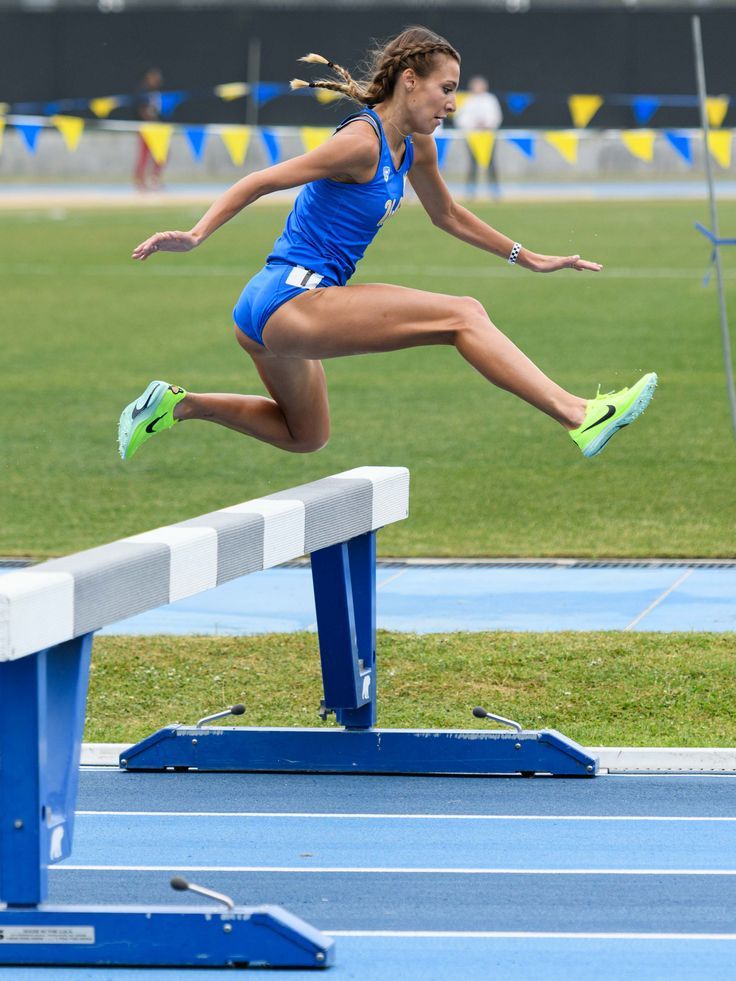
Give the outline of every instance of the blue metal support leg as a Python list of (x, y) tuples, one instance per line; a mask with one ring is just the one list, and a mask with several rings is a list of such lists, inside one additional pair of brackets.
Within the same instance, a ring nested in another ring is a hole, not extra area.
[(326, 711), (334, 711), (338, 721), (347, 728), (366, 729), (376, 724), (375, 654), (376, 650), (376, 552), (375, 531), (346, 542), (314, 552), (311, 556), (312, 571)]
[(239, 907), (216, 911), (211, 907), (154, 906), (53, 906), (46, 904), (48, 866), (69, 856), (71, 849), (92, 642), (92, 633), (15, 660), (0, 662), (0, 965), (46, 964), (208, 966), (259, 964), (275, 967), (326, 967), (334, 961), (334, 942), (303, 921), (277, 906)]

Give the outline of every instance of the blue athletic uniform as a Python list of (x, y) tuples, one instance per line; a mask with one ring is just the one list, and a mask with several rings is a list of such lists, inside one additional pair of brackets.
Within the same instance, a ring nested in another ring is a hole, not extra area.
[(268, 319), (278, 307), (306, 289), (346, 284), (379, 229), (399, 208), (404, 192), (405, 179), (414, 159), (411, 137), (405, 137), (405, 152), (399, 168), (395, 168), (379, 116), (371, 109), (367, 108), (343, 121), (336, 132), (358, 118), (365, 119), (372, 125), (380, 141), (380, 157), (374, 178), (363, 184), (350, 184), (326, 178), (306, 184), (299, 193), (282, 234), (276, 241), (264, 267), (245, 287), (233, 311), (235, 324), (255, 341), (263, 345), (262, 332)]

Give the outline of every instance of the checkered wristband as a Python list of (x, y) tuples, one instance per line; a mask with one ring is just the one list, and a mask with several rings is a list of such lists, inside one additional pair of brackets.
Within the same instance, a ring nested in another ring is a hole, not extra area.
[(516, 263), (522, 247), (521, 243), (515, 242), (513, 245), (511, 252), (507, 260), (509, 264), (514, 264)]

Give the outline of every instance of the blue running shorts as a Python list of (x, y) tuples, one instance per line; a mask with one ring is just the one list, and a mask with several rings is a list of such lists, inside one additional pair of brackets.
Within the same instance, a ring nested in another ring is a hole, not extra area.
[(250, 280), (243, 290), (233, 310), (233, 316), (236, 326), (254, 341), (264, 346), (263, 331), (270, 316), (283, 304), (306, 290), (338, 284), (329, 278), (302, 267), (280, 262), (268, 262), (265, 267)]

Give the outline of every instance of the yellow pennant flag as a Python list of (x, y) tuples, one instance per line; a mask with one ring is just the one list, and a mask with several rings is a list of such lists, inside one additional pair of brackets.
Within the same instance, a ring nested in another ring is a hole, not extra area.
[(220, 134), (230, 156), (232, 163), (236, 166), (241, 166), (245, 159), (251, 136), (251, 128), (248, 126), (228, 126), (221, 129)]
[(0, 115), (0, 152), (2, 149), (3, 137), (5, 126), (5, 121)]
[(84, 121), (82, 118), (62, 115), (54, 115), (50, 119), (60, 132), (69, 151), (74, 152), (78, 146), (84, 127)]
[(470, 96), (470, 92), (467, 91), (455, 92), (456, 110), (459, 110), (464, 104)]
[(328, 104), (343, 97), (341, 93), (329, 90), (319, 88), (314, 90), (316, 98), (322, 104)]
[(0, 102), (0, 116), (3, 116), (7, 114), (11, 106), (6, 102)]
[(728, 168), (731, 162), (732, 130), (709, 131), (708, 138), (708, 147), (712, 155), (723, 168)]
[(717, 97), (706, 97), (706, 109), (709, 125), (714, 128), (719, 128), (722, 124), (729, 107), (730, 100), (728, 96), (721, 96)]
[(114, 109), (118, 107), (119, 103), (118, 99), (114, 97), (101, 97), (90, 100), (89, 107), (94, 114), (99, 118), (106, 118)]
[(162, 165), (166, 161), (168, 154), (170, 142), (174, 125), (154, 122), (141, 124), (139, 131), (157, 164)]
[(330, 127), (300, 127), (300, 134), (305, 148), (307, 152), (314, 150), (321, 145), (332, 135), (333, 131)]
[(544, 136), (548, 143), (555, 147), (561, 155), (568, 163), (573, 164), (577, 163), (579, 137), (575, 132), (551, 131), (545, 133)]
[(643, 129), (641, 130), (625, 130), (621, 132), (621, 137), (622, 141), (632, 155), (641, 160), (648, 163), (653, 160), (654, 146), (656, 135), (654, 131)]
[(594, 94), (590, 95), (581, 94), (573, 95), (568, 98), (568, 105), (575, 128), (585, 128), (603, 103), (603, 97)]
[(249, 86), (243, 82), (234, 82), (232, 83), (227, 83), (216, 86), (214, 90), (215, 94), (226, 101), (231, 101), (243, 97), (249, 93)]
[(479, 167), (482, 169), (488, 168), (492, 156), (495, 139), (495, 134), (489, 131), (470, 131), (465, 135), (474, 159)]

